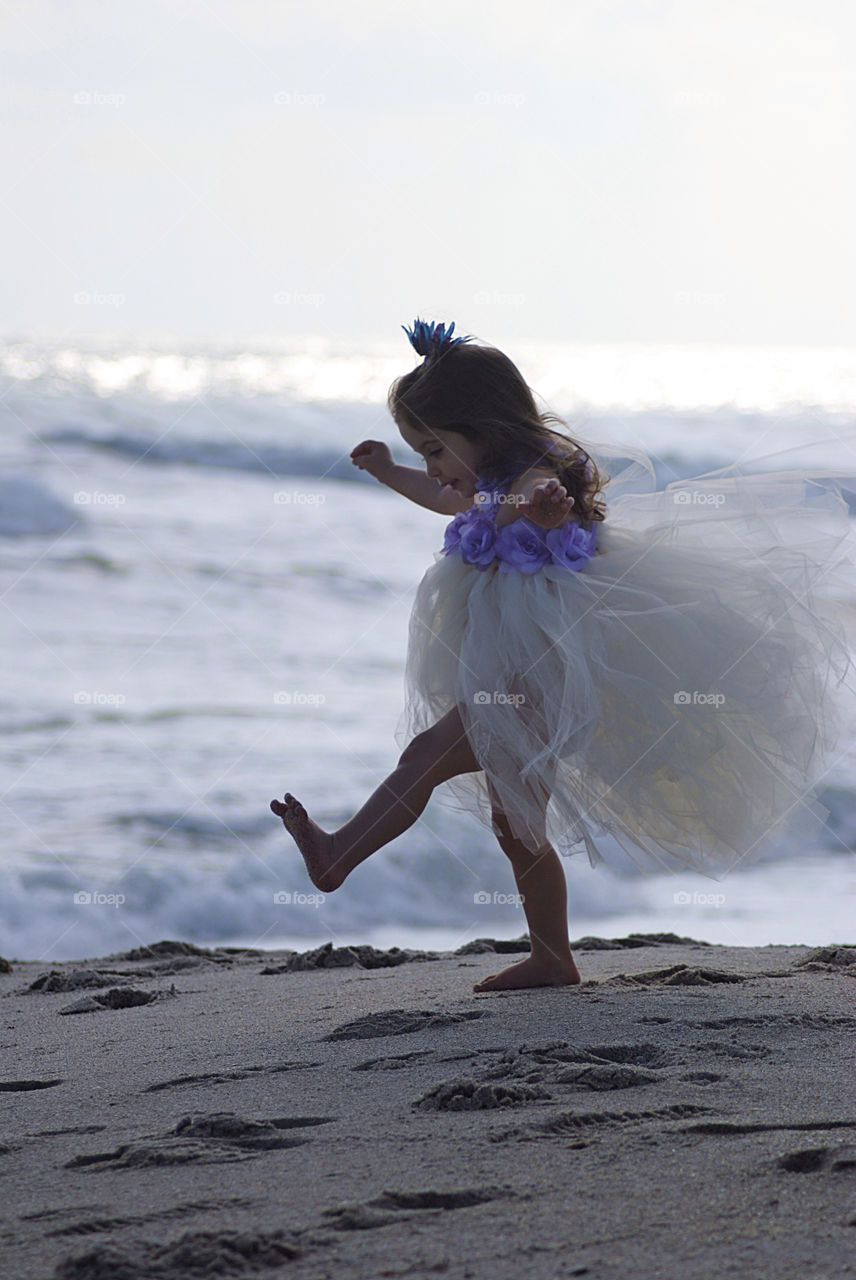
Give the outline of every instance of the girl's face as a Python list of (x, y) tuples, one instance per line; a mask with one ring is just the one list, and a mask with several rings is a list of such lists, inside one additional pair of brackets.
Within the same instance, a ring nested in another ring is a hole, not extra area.
[(472, 497), (475, 492), (475, 483), (483, 450), (481, 446), (453, 430), (431, 429), (424, 427), (415, 428), (405, 423), (399, 425), (400, 434), (407, 444), (424, 459), (428, 476), (466, 497)]

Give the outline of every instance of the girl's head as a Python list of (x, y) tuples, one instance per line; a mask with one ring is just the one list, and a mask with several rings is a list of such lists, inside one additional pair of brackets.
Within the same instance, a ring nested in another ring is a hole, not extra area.
[(478, 477), (498, 481), (538, 463), (548, 461), (573, 500), (576, 518), (588, 526), (592, 520), (604, 520), (603, 504), (596, 499), (604, 481), (586, 451), (550, 424), (564, 425), (557, 416), (539, 411), (532, 392), (513, 362), (495, 347), (474, 345), (459, 339), (449, 343), (447, 339), (416, 348), (429, 353), (421, 365), (394, 381), (388, 396), (389, 410), (406, 442), (425, 457), (427, 474), (471, 497)]

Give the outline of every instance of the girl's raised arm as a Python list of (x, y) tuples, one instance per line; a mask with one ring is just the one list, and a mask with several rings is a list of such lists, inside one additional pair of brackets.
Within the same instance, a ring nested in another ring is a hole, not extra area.
[(381, 442), (368, 440), (360, 443), (351, 452), (352, 462), (361, 469), (366, 470), (378, 480), (417, 504), (438, 513), (452, 515), (472, 505), (472, 500), (464, 498), (446, 486), (441, 486), (420, 469), (396, 464), (387, 445)]

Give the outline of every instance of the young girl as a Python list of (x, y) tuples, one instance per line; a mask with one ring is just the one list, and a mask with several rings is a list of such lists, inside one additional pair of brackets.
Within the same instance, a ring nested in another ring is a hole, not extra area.
[(569, 440), (555, 415), (541, 413), (522, 375), (504, 353), (419, 320), (406, 333), (423, 362), (392, 385), (388, 406), (403, 439), (424, 461), (425, 470), (397, 465), (386, 445), (369, 439), (352, 449), (352, 462), (407, 498), (448, 518), (443, 546), (419, 586), (412, 611), (406, 670), (406, 706), (395, 736), (405, 746), (397, 767), (350, 820), (331, 834), (320, 829), (291, 794), (270, 804), (300, 847), (312, 884), (328, 893), (339, 887), (354, 868), (413, 824), (440, 783), (494, 832), (512, 867), (529, 928), (531, 955), (475, 985), (476, 991), (580, 982), (569, 945), (565, 877), (558, 855), (586, 851), (593, 866), (604, 859), (595, 835), (606, 831), (642, 870), (694, 869), (710, 876), (753, 860), (799, 809), (809, 839), (829, 813), (811, 794), (827, 769), (843, 718), (830, 686), (852, 666), (834, 602), (826, 593), (836, 580), (852, 591), (854, 560), (846, 505), (837, 486), (808, 468), (743, 475), (736, 466), (656, 489), (648, 455), (622, 446), (614, 455), (631, 461), (611, 477), (596, 465), (614, 451)]

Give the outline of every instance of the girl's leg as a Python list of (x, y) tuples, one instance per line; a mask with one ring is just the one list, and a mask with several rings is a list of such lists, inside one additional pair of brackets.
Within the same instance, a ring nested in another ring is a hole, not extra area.
[(321, 891), (330, 892), (339, 887), (352, 870), (373, 853), (409, 828), (424, 809), (433, 790), (439, 783), (462, 773), (479, 771), (481, 767), (469, 744), (459, 712), (456, 706), (428, 730), (414, 738), (401, 755), (396, 769), (377, 789), (354, 817), (335, 832), (326, 833), (310, 819), (304, 807), (287, 792), (283, 802), (272, 800), (270, 807), (280, 817), (300, 848), (311, 880)]
[(579, 983), (581, 979), (570, 949), (567, 922), (567, 890), (564, 870), (556, 851), (544, 840), (535, 853), (512, 834), (493, 787), (488, 780), (488, 787), (493, 804), (492, 815), (494, 829), (501, 847), (510, 860), (529, 928), (531, 952), (528, 958), (474, 984), (476, 992), (548, 985), (566, 985)]

